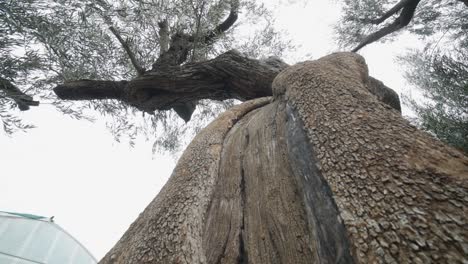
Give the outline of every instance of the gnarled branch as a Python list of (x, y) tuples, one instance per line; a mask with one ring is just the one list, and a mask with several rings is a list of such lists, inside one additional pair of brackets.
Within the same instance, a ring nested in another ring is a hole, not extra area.
[[(415, 11), (420, 0), (411, 0), (407, 1), (403, 0), (402, 2), (405, 1), (405, 5), (403, 7), (399, 8), (402, 9), (399, 17), (395, 19), (392, 23), (369, 35), (355, 48), (351, 52), (356, 52), (363, 47), (380, 39), (383, 37), (388, 35), (408, 25), (412, 19)], [(394, 8), (399, 5), (397, 4)]]
[[(260, 61), (248, 58), (235, 51), (229, 51), (212, 60), (180, 66), (172, 66), (161, 69), (155, 72), (148, 72), (141, 76), (129, 81), (107, 81), (81, 80), (65, 83), (53, 89), (60, 99), (77, 100), (106, 99), (117, 99), (136, 107), (145, 112), (152, 113), (156, 110), (166, 110), (195, 102), (202, 99), (224, 100), (233, 98), (241, 100), (247, 100), (271, 95), (271, 84), (276, 75), (283, 69), (287, 67), (286, 63), (277, 60)], [(191, 117), (182, 116), (187, 122)]]

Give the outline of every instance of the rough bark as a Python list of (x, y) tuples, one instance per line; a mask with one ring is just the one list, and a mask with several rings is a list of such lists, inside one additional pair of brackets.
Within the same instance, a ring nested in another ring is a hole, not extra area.
[(185, 151), (171, 177), (161, 192), (132, 225), (117, 244), (100, 263), (460, 263), (468, 253), (468, 232), (466, 219), (468, 202), (468, 158), (413, 127), (391, 108), (382, 103), (370, 92), (367, 68), (362, 57), (352, 53), (337, 53), (315, 61), (302, 63), (288, 68), (276, 77), (273, 84), (273, 98), (249, 101), (226, 112), (200, 133)]
[[(166, 110), (203, 99), (223, 100), (228, 99), (237, 99), (243, 101), (272, 95), (271, 84), (276, 75), (289, 65), (274, 57), (261, 61), (248, 58), (234, 50), (225, 53), (212, 60), (180, 66), (167, 67), (155, 72), (147, 72), (142, 76), (129, 81), (124, 80), (120, 81), (81, 80), (64, 83), (53, 89), (60, 99), (73, 100), (116, 99), (129, 104), (145, 112), (152, 113), (156, 110)], [(400, 111), (398, 95), (380, 82), (372, 78), (368, 85), (369, 90), (383, 102)], [(188, 121), (191, 115), (191, 111), (184, 120)]]
[(243, 101), (271, 95), (271, 84), (275, 76), (288, 65), (283, 62), (272, 60), (261, 61), (250, 59), (235, 51), (229, 51), (212, 60), (180, 66), (167, 67), (154, 72), (148, 72), (141, 76), (129, 81), (103, 81), (81, 80), (65, 83), (53, 89), (60, 99), (75, 100), (106, 99), (117, 99), (134, 106), (143, 111), (151, 113), (157, 110), (167, 110), (182, 103), (205, 99), (223, 100), (235, 98)]
[(319, 161), (320, 169), (330, 187), (347, 230), (355, 260), (361, 263), (461, 263), (467, 254), (468, 231), (466, 220), (468, 201), (468, 158), (456, 150), (446, 146), (429, 135), (416, 129), (395, 112), (387, 110), (368, 93), (366, 87), (368, 72), (363, 57), (350, 53), (330, 55), (314, 62), (308, 62), (288, 68), (275, 79), (274, 94), (283, 94), (304, 122), (308, 137)]

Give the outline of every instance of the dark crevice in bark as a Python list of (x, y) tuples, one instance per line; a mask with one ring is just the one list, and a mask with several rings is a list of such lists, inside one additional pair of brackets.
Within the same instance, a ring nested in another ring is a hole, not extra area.
[(318, 166), (318, 161), (316, 157), (312, 145), (305, 143), (309, 141), (304, 131), (304, 125), (289, 104), (286, 108), (287, 118), (287, 146), (291, 164), (294, 174), (302, 191), (309, 223), (315, 238), (318, 249), (319, 259), (326, 263), (355, 263), (351, 255), (350, 246), (345, 227), (342, 221), (330, 187), (322, 175)]
[[(241, 157), (241, 166), (240, 185), (239, 190), (240, 188), (240, 200), (241, 206), (240, 204), (241, 212), (241, 221), (239, 233), (239, 252), (237, 260), (237, 264), (244, 264), (248, 263), (248, 256), (245, 244), (245, 238), (244, 236), (245, 228), (246, 202), (246, 185), (245, 181), (244, 160), (244, 154)], [(246, 139), (246, 143), (243, 150), (245, 150), (249, 143), (249, 137), (247, 132)]]
[(244, 264), (248, 263), (248, 254), (246, 249), (245, 240), (246, 242), (245, 233), (245, 224), (247, 209), (247, 198), (245, 168), (244, 169), (245, 163), (245, 153), (250, 143), (250, 135), (247, 129), (244, 129), (245, 136), (244, 139), (244, 143), (242, 148), (242, 152), (240, 156), (240, 176), (239, 189), (241, 217), (241, 221), (239, 231), (239, 251), (237, 259), (237, 264)]

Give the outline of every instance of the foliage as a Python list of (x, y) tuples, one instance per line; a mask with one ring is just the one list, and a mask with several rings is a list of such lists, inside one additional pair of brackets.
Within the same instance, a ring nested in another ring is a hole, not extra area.
[[(399, 62), (406, 66), (405, 75), (407, 81), (421, 91), (425, 98), (406, 96), (404, 102), (414, 110), (418, 117), (417, 124), (440, 139), (468, 153), (468, 115), (467, 111), (468, 93), (468, 36), (465, 32), (468, 28), (468, 5), (467, 1), (447, 0), (429, 0), (420, 2), (412, 19), (405, 29), (419, 37), (425, 45), (422, 49), (409, 50), (403, 55), (399, 57)], [(381, 16), (399, 2), (390, 0), (383, 1), (369, 0), (354, 1), (347, 0), (343, 2), (343, 15), (340, 22), (336, 26), (337, 37), (342, 47), (354, 47), (367, 36), (382, 26), (368, 22)], [(397, 33), (394, 33), (379, 40), (381, 41), (392, 40)], [(386, 21), (384, 26), (388, 25), (391, 21)], [(400, 14), (395, 14), (394, 18)]]
[[(133, 52), (138, 63), (145, 69), (149, 69), (159, 56), (161, 49), (158, 22), (167, 21), (170, 34), (180, 32), (197, 36), (215, 28), (229, 13), (231, 1), (225, 0), (121, 0), (117, 1), (95, 0), (76, 1), (70, 0), (33, 0), (21, 1), (11, 0), (0, 3), (0, 27), (2, 31), (0, 35), (0, 45), (1, 65), (6, 65), (0, 73), (0, 77), (7, 77), (19, 87), (40, 98), (41, 102), (51, 103), (63, 112), (77, 118), (91, 118), (83, 113), (91, 113), (86, 109), (92, 109), (105, 117), (116, 139), (127, 137), (130, 141), (138, 134), (144, 134), (151, 138), (160, 135), (155, 144), (165, 149), (174, 150), (183, 135), (192, 134), (202, 125), (233, 102), (215, 103), (202, 102), (193, 120), (186, 126), (174, 113), (158, 112), (153, 115), (143, 115), (138, 111), (127, 105), (111, 100), (80, 102), (66, 102), (57, 100), (51, 92), (52, 87), (63, 82), (79, 79), (94, 79), (117, 80), (134, 78), (137, 74), (121, 44), (109, 29), (112, 25)], [(280, 56), (285, 49), (291, 48), (290, 44), (281, 40), (278, 34), (272, 27), (272, 16), (264, 6), (252, 0), (240, 1), (240, 22), (236, 24), (210, 46), (195, 40), (187, 63), (211, 58), (229, 49), (236, 48), (252, 56), (269, 55)], [(2, 99), (1, 117), (4, 123), (10, 123), (14, 120), (8, 118), (15, 110), (7, 106), (8, 97)], [(241, 35), (237, 33), (248, 27), (250, 35)], [(35, 81), (30, 77), (21, 79), (27, 73), (34, 73)], [(260, 52), (254, 52), (256, 48), (263, 47)], [(16, 52), (25, 56), (15, 56)]]
[[(430, 38), (440, 33), (455, 38), (464, 37), (467, 29), (468, 11), (467, 5), (460, 1), (454, 0), (428, 0), (419, 2), (414, 16), (411, 21), (404, 29), (417, 35), (423, 39)], [(342, 0), (342, 16), (339, 22), (334, 26), (337, 34), (337, 41), (345, 48), (354, 47), (366, 37), (380, 28), (388, 25), (392, 22), (392, 18), (398, 17), (397, 13), (381, 24), (370, 22), (382, 16), (400, 1), (392, 0), (386, 0), (382, 1), (378, 0)], [(397, 33), (393, 33), (380, 41), (387, 41), (393, 39)]]
[(400, 58), (408, 67), (406, 73), (406, 77), (411, 84), (421, 88), (423, 94), (426, 98), (425, 102), (418, 102), (413, 98), (407, 96), (406, 101), (412, 108), (420, 118), (419, 125), (424, 129), (433, 133), (440, 139), (468, 153), (468, 53), (466, 48), (462, 50), (454, 50), (447, 54), (439, 50), (429, 52), (427, 51), (413, 51), (408, 54)]

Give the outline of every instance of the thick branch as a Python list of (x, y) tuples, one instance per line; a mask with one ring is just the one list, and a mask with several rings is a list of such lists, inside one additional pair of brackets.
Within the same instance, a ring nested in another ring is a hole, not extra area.
[(122, 100), (125, 89), (128, 83), (127, 81), (107, 81), (93, 80), (84, 79), (76, 81), (67, 82), (54, 88), (54, 91), (58, 97), (62, 99), (75, 100), (83, 100), (106, 99), (117, 99)]
[(163, 52), (152, 66), (152, 71), (158, 71), (164, 68), (180, 65), (186, 61), (189, 53), (190, 46), (189, 35), (182, 33), (175, 33), (171, 38), (170, 45), (167, 51)]
[(282, 69), (287, 68), (287, 64), (275, 58), (264, 61), (250, 59), (235, 51), (229, 51), (212, 60), (180, 66), (168, 67), (156, 72), (149, 72), (130, 81), (104, 81), (82, 80), (67, 83), (57, 86), (54, 90), (60, 99), (79, 100), (104, 99), (108, 98), (120, 100), (134, 106), (143, 111), (151, 113), (157, 110), (167, 110), (188, 103), (203, 99), (225, 100), (233, 98), (241, 100), (247, 100), (271, 95), (271, 82)]
[(21, 111), (29, 110), (30, 106), (37, 106), (39, 105), (39, 101), (34, 101), (32, 97), (24, 93), (18, 88), (8, 80), (1, 77), (0, 78), (0, 95), (2, 94), (6, 97), (11, 99), (15, 101)]
[(383, 37), (388, 35), (408, 25), (412, 19), (415, 11), (420, 0), (409, 0), (403, 8), (398, 18), (395, 19), (395, 21), (379, 30), (367, 36), (357, 47), (351, 51), (356, 52), (363, 47), (380, 39)]
[(119, 41), (126, 52), (131, 62), (138, 74), (138, 76), (140, 76), (144, 74), (146, 70), (142, 67), (139, 64), (134, 54), (131, 50), (127, 42), (122, 38), (117, 30), (112, 26), (109, 27), (110, 30)]

